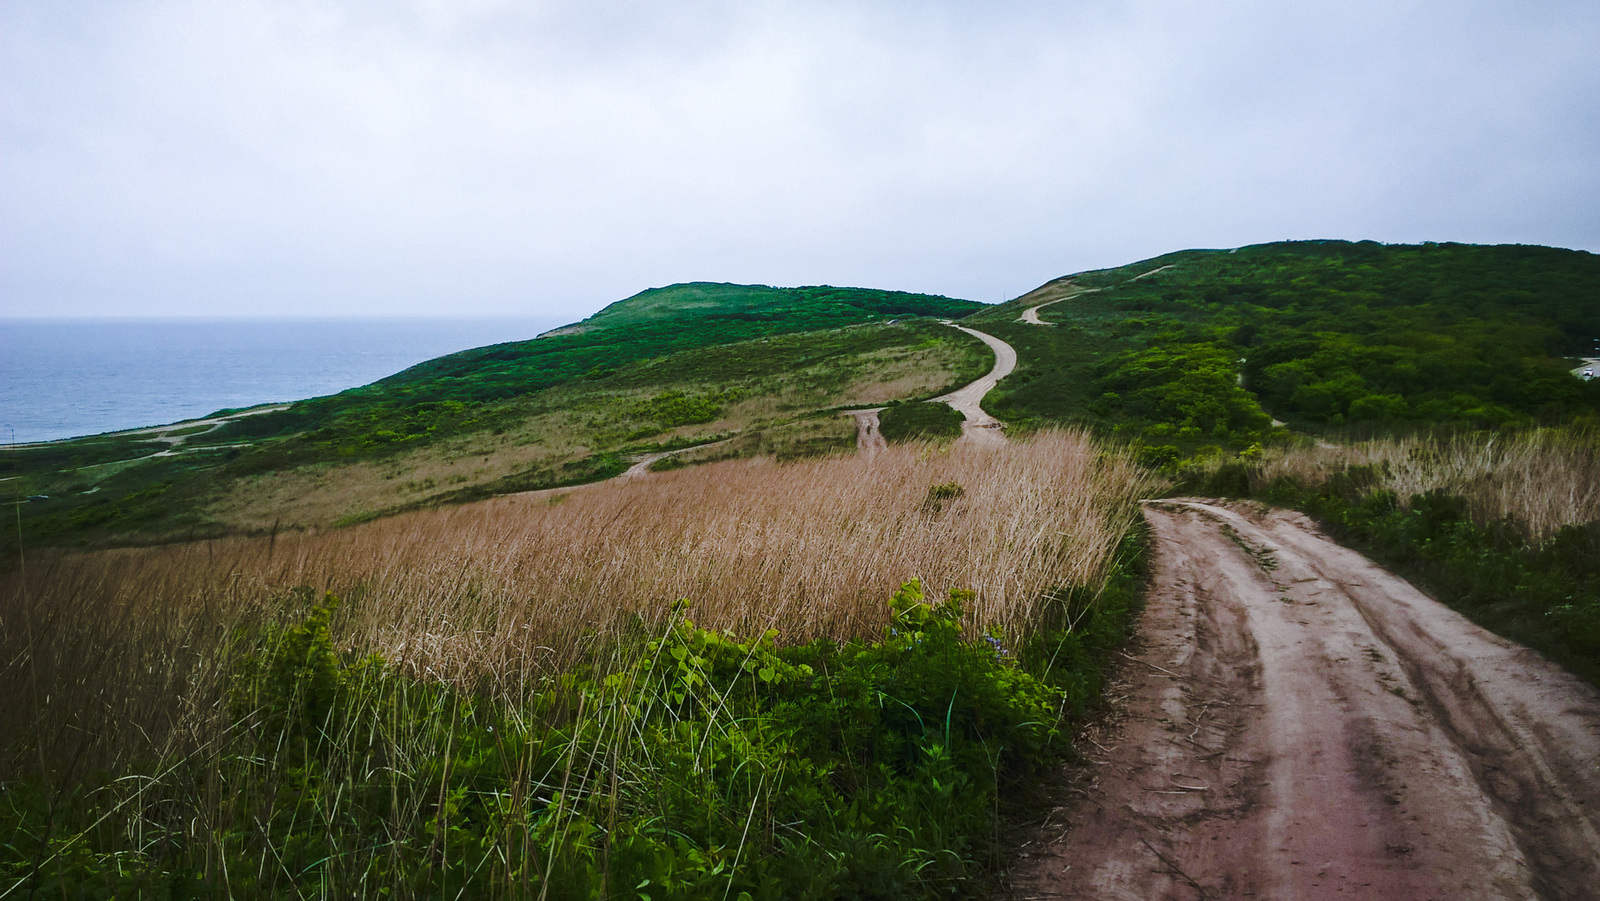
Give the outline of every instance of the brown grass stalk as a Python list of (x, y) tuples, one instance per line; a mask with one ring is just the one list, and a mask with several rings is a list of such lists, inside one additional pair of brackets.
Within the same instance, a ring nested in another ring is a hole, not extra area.
[(1437, 489), (1465, 498), (1474, 517), (1482, 522), (1508, 518), (1520, 523), (1535, 539), (1543, 539), (1562, 527), (1600, 519), (1600, 439), (1590, 430), (1544, 429), (1513, 433), (1438, 437), (1425, 435), (1368, 441), (1345, 445), (1302, 446), (1269, 453), (1251, 475), (1258, 487), (1284, 476), (1313, 486), (1325, 482), (1330, 475), (1351, 466), (1371, 466), (1377, 478), (1374, 488), (1392, 491), (1404, 502), (1412, 496)]

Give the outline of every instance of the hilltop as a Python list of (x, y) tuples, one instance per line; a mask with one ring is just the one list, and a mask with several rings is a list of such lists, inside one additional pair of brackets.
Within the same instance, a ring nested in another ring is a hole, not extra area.
[(987, 353), (979, 342), (936, 323), (983, 308), (973, 301), (873, 289), (693, 283), (647, 290), (537, 339), (486, 346), (430, 360), (364, 387), (202, 426), (191, 424), (25, 447), (0, 457), (0, 475), (17, 476), (22, 494), (50, 497), (24, 506), (24, 530), (32, 542), (135, 542), (348, 523), (403, 509), (606, 478), (620, 472), (639, 454), (742, 436), (742, 452), (795, 456), (854, 446), (848, 421), (830, 414), (835, 407), (932, 396), (984, 370)]
[[(1274, 421), (1310, 433), (1449, 427), (1485, 428), (1567, 422), (1600, 413), (1600, 383), (1575, 379), (1570, 371), (1600, 336), (1600, 255), (1557, 248), (1447, 244), (1383, 245), (1372, 242), (1308, 241), (1172, 253), (1112, 269), (1075, 273), (968, 319), (1018, 347), (1020, 368), (993, 396), (989, 412), (1015, 425), (1076, 421), (1160, 448), (1156, 461), (1209, 446), (1237, 450), (1273, 437)], [(1017, 320), (1035, 307), (1043, 327)]]

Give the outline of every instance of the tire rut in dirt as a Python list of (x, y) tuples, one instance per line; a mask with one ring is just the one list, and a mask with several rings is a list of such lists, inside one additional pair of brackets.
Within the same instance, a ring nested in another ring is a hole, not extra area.
[(1072, 800), (1057, 809), (1012, 876), (1019, 895), (1057, 894), (1085, 898), (1486, 898), (1595, 897), (1600, 844), (1593, 839), (1600, 796), (1600, 695), (1535, 655), (1483, 632), (1368, 561), (1316, 534), (1304, 516), (1247, 504), (1181, 502), (1150, 505), (1146, 512), (1155, 538), (1152, 589), (1135, 653), (1111, 689), (1120, 713), (1086, 737), (1092, 764), (1077, 773)]

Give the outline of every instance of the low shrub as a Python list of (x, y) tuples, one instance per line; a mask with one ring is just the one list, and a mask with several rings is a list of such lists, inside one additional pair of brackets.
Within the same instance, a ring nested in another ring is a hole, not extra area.
[(338, 603), (331, 596), (311, 606), (299, 626), (269, 630), (233, 672), (227, 727), (183, 756), (63, 791), (8, 778), (0, 808), (0, 891), (26, 890), (28, 897), (287, 897), (305, 893), (399, 897), (732, 898), (945, 897), (967, 893), (997, 858), (998, 795), (1069, 749), (1058, 728), (1096, 693), (1104, 653), (1127, 633), (1137, 580), (1125, 564), (1104, 593), (1063, 596), (1049, 625), (1013, 653), (998, 633), (969, 640), (962, 627), (965, 590), (932, 604), (913, 580), (890, 599), (891, 622), (879, 640), (778, 645), (776, 629), (748, 640), (698, 627), (680, 601), (660, 633), (622, 642), (568, 674), (540, 683), (518, 698), (425, 678), (379, 659), (339, 654), (328, 629)]
[(897, 442), (918, 439), (933, 439), (957, 437), (961, 434), (961, 426), (964, 420), (963, 415), (946, 404), (937, 402), (894, 403), (883, 409), (880, 415), (880, 430), (886, 441)]

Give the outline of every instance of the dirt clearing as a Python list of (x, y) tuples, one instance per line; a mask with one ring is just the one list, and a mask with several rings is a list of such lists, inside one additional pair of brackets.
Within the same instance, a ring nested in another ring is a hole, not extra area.
[(1487, 633), (1361, 556), (1322, 537), (1303, 515), (1243, 503), (1180, 501), (1147, 504), (1154, 545), (1152, 592), (1135, 647), (1110, 694), (1117, 713), (1079, 743), (1092, 762), (1073, 775), (1066, 797), (1027, 846), (1011, 880), (1018, 897), (1133, 899), (1258, 898), (1499, 899), (1600, 897), (1600, 693), (1530, 651)]

